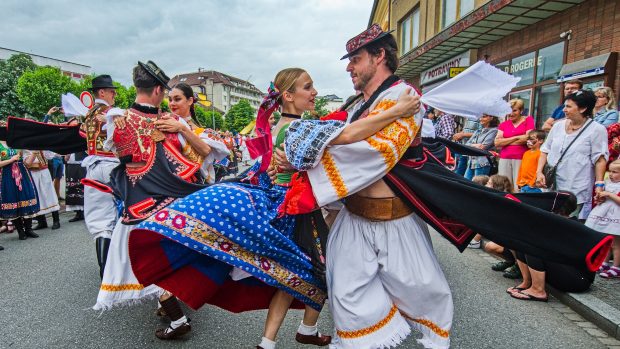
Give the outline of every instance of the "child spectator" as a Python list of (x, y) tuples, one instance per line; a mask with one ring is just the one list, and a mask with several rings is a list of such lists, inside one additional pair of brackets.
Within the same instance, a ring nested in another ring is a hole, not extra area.
[(612, 248), (613, 258), (613, 265), (604, 264), (601, 268), (600, 276), (604, 278), (616, 278), (620, 277), (620, 195), (620, 160), (614, 160), (609, 166), (609, 179), (603, 184), (598, 182), (594, 185), (603, 187), (605, 189), (598, 193), (596, 198), (599, 203), (591, 212), (588, 217), (585, 224), (589, 227), (602, 233), (614, 235)]
[(526, 144), (529, 150), (524, 153), (520, 166), (517, 178), (517, 185), (522, 193), (533, 192), (542, 192), (541, 189), (535, 187), (537, 168), (540, 155), (540, 147), (544, 142), (546, 136), (546, 132), (539, 130), (530, 130), (528, 133)]
[[(502, 246), (491, 241), (484, 243), (484, 250), (489, 253), (496, 255), (504, 260), (492, 265), (492, 270), (497, 271), (504, 271), (503, 276), (508, 278), (515, 279), (520, 278), (521, 274), (516, 264), (515, 258), (512, 252)], [(507, 193), (513, 193), (513, 185), (508, 177), (501, 175), (492, 175), (490, 178), (486, 186)]]
[(490, 177), (486, 175), (477, 175), (479, 176), (474, 176), (472, 179), (472, 181), (480, 185), (485, 186), (486, 186), (489, 181)]

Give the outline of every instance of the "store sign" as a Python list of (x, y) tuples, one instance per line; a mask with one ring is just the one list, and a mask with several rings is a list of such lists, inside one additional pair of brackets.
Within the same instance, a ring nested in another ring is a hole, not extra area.
[(450, 68), (468, 66), (470, 63), (469, 55), (470, 57), (470, 51), (466, 51), (460, 55), (452, 58), (437, 65), (423, 72), (422, 71), (420, 84), (425, 85), (438, 80), (448, 78), (450, 74)]
[[(513, 74), (524, 71), (527, 71), (533, 69), (535, 60), (534, 58), (530, 58), (517, 62), (513, 62), (510, 67), (505, 69), (506, 72)], [(543, 61), (543, 57), (539, 56), (536, 62), (538, 66), (541, 66)]]
[(449, 78), (452, 78), (466, 70), (469, 67), (453, 67), (449, 69)]

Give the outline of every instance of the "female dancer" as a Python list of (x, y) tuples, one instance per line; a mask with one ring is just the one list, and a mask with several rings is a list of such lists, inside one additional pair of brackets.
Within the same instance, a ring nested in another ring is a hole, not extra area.
[[(322, 278), (321, 243), (316, 241), (314, 251), (299, 246), (293, 239), (294, 230), (318, 231), (310, 240), (317, 241), (316, 237), (327, 230), (325, 224), (319, 220), (320, 214), (296, 220), (296, 216), (280, 214), (281, 205), (288, 193), (287, 188), (291, 173), (278, 173), (275, 186), (269, 187), (237, 183), (217, 184), (190, 195), (155, 214), (130, 233), (130, 257), (135, 275), (143, 285), (156, 284), (171, 292), (195, 309), (208, 302), (234, 312), (270, 308), (261, 348), (273, 347), (275, 338), (287, 310), (291, 306), (299, 308), (304, 302), (306, 310), (297, 338), (300, 342), (327, 346), (331, 337), (319, 335), (316, 329), (316, 322), (326, 294)], [(275, 129), (277, 147), (281, 145), (288, 123), (300, 118), (303, 111), (313, 109), (316, 92), (310, 77), (303, 69), (292, 68), (281, 71), (276, 77), (274, 86), (259, 112), (259, 118), (267, 119), (276, 106), (282, 105), (283, 117)], [(396, 106), (380, 118), (367, 118), (344, 129), (332, 139), (331, 144), (351, 143), (365, 138), (400, 117), (413, 114), (418, 104), (417, 97), (403, 95)], [(258, 283), (252, 278), (243, 278), (249, 274), (262, 281)]]
[(0, 196), (0, 219), (5, 220), (12, 220), (18, 232), (19, 240), (26, 240), (28, 237), (35, 238), (39, 237), (32, 229), (32, 218), (39, 210), (39, 206), (37, 192), (34, 186), (30, 173), (23, 164), (21, 153), (8, 147), (4, 141), (0, 141), (0, 167), (2, 170)]

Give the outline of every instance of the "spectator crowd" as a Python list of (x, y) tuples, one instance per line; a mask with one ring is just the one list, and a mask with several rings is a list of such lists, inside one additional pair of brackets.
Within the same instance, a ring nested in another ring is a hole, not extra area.
[[(616, 95), (610, 87), (599, 87), (593, 90), (583, 88), (583, 81), (573, 80), (564, 83), (564, 100), (547, 119), (539, 119), (539, 128), (533, 116), (527, 115), (525, 101), (518, 99), (510, 99), (511, 113), (507, 115), (484, 115), (478, 120), (467, 119), (431, 109), (427, 110), (425, 118), (432, 122), (436, 136), (489, 152), (489, 156), (471, 156), (455, 154), (454, 171), (477, 184), (508, 193), (538, 193), (550, 191), (558, 192), (568, 198), (561, 206), (554, 209), (554, 213), (583, 224), (603, 234), (609, 234), (614, 236), (611, 252), (597, 273), (603, 279), (620, 278), (620, 159), (620, 125)], [(506, 291), (512, 298), (534, 301), (547, 301), (546, 283), (564, 292), (582, 292), (588, 290), (595, 278), (595, 273), (556, 263), (508, 249), (477, 234), (468, 246), (473, 249), (483, 249), (501, 260), (492, 266), (492, 270), (502, 272), (504, 277), (522, 281)]]

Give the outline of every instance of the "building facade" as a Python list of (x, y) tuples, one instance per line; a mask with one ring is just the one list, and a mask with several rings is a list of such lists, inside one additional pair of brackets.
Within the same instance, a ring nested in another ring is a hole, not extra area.
[(331, 95), (321, 96), (317, 96), (317, 98), (319, 98), (323, 99), (327, 101), (327, 103), (325, 107), (329, 112), (334, 111), (341, 107), (343, 104), (343, 99), (333, 94), (329, 94)]
[(86, 75), (91, 74), (91, 67), (86, 65), (66, 61), (19, 51), (0, 47), (0, 60), (5, 60), (15, 54), (26, 54), (30, 56), (35, 64), (39, 66), (50, 66), (59, 68), (63, 74), (77, 80), (81, 80)]
[(593, 0), (375, 0), (368, 25), (378, 22), (385, 30), (394, 29), (400, 52), (400, 64), (397, 74), (427, 91), (479, 60), (484, 60), (516, 76), (522, 77), (517, 87), (510, 92), (508, 98), (520, 98), (525, 101), (526, 113), (535, 117), (537, 125), (541, 125), (562, 101), (562, 82), (577, 78), (584, 81), (586, 89), (605, 85), (613, 88), (617, 98), (620, 87), (620, 79), (616, 69), (620, 59), (617, 53), (620, 49), (620, 27), (616, 25), (620, 19), (620, 1)]
[(263, 99), (264, 95), (256, 86), (244, 80), (222, 73), (215, 71), (208, 71), (200, 69), (196, 72), (178, 75), (172, 78), (169, 84), (171, 86), (183, 82), (191, 86), (195, 92), (203, 94), (212, 103), (215, 108), (224, 113), (228, 112), (232, 106), (236, 104), (242, 99), (248, 100), (254, 109), (258, 109)]

